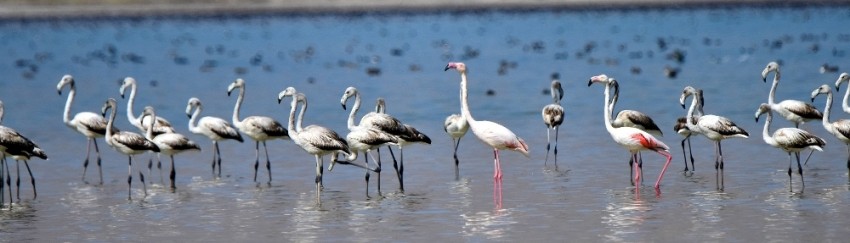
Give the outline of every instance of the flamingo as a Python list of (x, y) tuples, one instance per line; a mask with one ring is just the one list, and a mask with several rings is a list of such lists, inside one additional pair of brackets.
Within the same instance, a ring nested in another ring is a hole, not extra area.
[[(107, 144), (117, 151), (128, 156), (128, 200), (132, 200), (132, 164), (133, 156), (148, 151), (159, 152), (160, 150), (153, 142), (147, 139), (142, 135), (136, 133), (124, 131), (114, 131), (112, 128), (116, 115), (117, 104), (115, 99), (109, 98), (102, 108), (102, 114), (105, 118), (107, 110), (111, 110), (106, 131), (105, 138)], [(143, 173), (139, 171), (140, 182), (142, 183), (145, 196), (147, 195), (146, 186)]]
[(705, 114), (695, 119), (694, 112), (700, 100), (702, 100), (701, 95), (703, 93), (690, 86), (686, 86), (681, 95), (679, 101), (683, 108), (685, 108), (685, 99), (693, 94), (692, 101), (686, 117), (686, 126), (691, 130), (703, 135), (709, 139), (714, 141), (715, 145), (715, 168), (719, 175), (718, 189), (722, 190), (724, 186), (723, 176), (724, 162), (722, 152), (721, 141), (724, 139), (737, 137), (740, 138), (748, 138), (748, 133), (743, 129), (739, 127), (729, 119), (721, 116)]
[[(691, 171), (695, 171), (694, 160), (691, 146), (690, 137), (697, 134), (696, 132), (692, 131), (688, 128), (686, 123), (687, 117), (678, 117), (673, 129), (678, 134), (684, 137), (681, 142), (683, 153), (683, 160), (685, 163), (685, 167), (684, 172), (688, 172), (689, 170), (687, 163), (688, 155), (687, 157), (687, 152), (690, 152)], [(702, 94), (702, 90), (699, 90), (700, 94), (700, 100), (697, 108), (694, 115), (694, 121), (704, 114), (703, 110), (704, 102), (704, 97)], [(685, 144), (687, 141), (688, 147), (685, 151)]]
[[(404, 169), (403, 164), (403, 147), (409, 144), (416, 143), (425, 143), (429, 144), (432, 142), (428, 136), (420, 132), (415, 128), (409, 125), (404, 124), (397, 119), (387, 114), (383, 113), (385, 109), (385, 104), (379, 100), (376, 106), (376, 110), (381, 112), (370, 112), (364, 115), (357, 126), (372, 128), (395, 137), (397, 142), (391, 145), (399, 146), (400, 154), (400, 163), (397, 162), (391, 149), (389, 149), (394, 162), (394, 166), (399, 183), (399, 190), (404, 192), (403, 179), (403, 173)], [(348, 125), (350, 127), (354, 125), (354, 116), (359, 109), (361, 103), (359, 91), (353, 87), (348, 87), (345, 91), (340, 101), (344, 109), (346, 109), (346, 103), (349, 98), (354, 97), (355, 103), (349, 116)], [(378, 173), (378, 190), (380, 193), (380, 173)], [(381, 168), (380, 161), (378, 159), (378, 168)]]
[[(171, 170), (169, 175), (170, 181), (170, 185), (172, 192), (176, 190), (175, 181), (176, 175), (174, 159), (174, 155), (183, 152), (193, 150), (201, 150), (199, 146), (182, 134), (176, 133), (166, 133), (154, 136), (153, 135), (153, 124), (151, 123), (147, 133), (146, 134), (146, 138), (154, 143), (159, 149), (161, 154), (164, 154), (170, 157), (171, 161)], [(156, 117), (155, 111), (152, 106), (146, 106), (144, 109), (143, 116), (149, 116)]]
[(822, 120), (822, 113), (816, 109), (813, 105), (797, 100), (784, 100), (778, 103), (774, 103), (776, 89), (779, 83), (780, 77), (779, 64), (775, 62), (769, 62), (762, 73), (763, 82), (766, 82), (767, 77), (770, 72), (774, 72), (774, 76), (773, 83), (771, 87), (768, 99), (768, 104), (772, 110), (776, 112), (781, 116), (795, 124), (795, 127), (799, 128), (799, 125), (810, 120)]
[(563, 89), (560, 82), (556, 79), (553, 79), (551, 83), (551, 91), (550, 93), (553, 99), (553, 103), (544, 106), (541, 112), (544, 124), (547, 126), (547, 148), (546, 158), (544, 164), (548, 163), (548, 158), (551, 144), (550, 133), (554, 130), (555, 137), (554, 156), (556, 166), (557, 164), (557, 152), (558, 130), (563, 121), (564, 110), (560, 103), (563, 97)]
[[(842, 108), (845, 113), (850, 113), (850, 104), (848, 104), (848, 100), (850, 100), (850, 88), (848, 88), (844, 95), (842, 104)], [(839, 91), (839, 86), (840, 88), (841, 83), (850, 81), (850, 74), (846, 73), (841, 73), (835, 83), (835, 87), (836, 91)]]
[(198, 116), (203, 108), (201, 101), (195, 97), (191, 97), (188, 102), (186, 109), (186, 114), (190, 117), (188, 128), (193, 133), (203, 135), (210, 139), (213, 144), (213, 160), (212, 164), (213, 174), (215, 176), (216, 163), (218, 163), (218, 176), (221, 177), (221, 161), (220, 150), (218, 145), (218, 141), (230, 139), (235, 140), (241, 143), (244, 141), (240, 133), (229, 123), (223, 119), (217, 117), (207, 116), (203, 117), (198, 120)]
[[(606, 129), (614, 141), (628, 150), (631, 154), (631, 159), (638, 162), (637, 155), (638, 151), (647, 150), (653, 151), (666, 157), (666, 162), (661, 171), (655, 185), (656, 190), (660, 188), (660, 183), (672, 159), (668, 146), (661, 141), (657, 139), (652, 135), (642, 130), (632, 127), (624, 127), (614, 128), (611, 122), (611, 113), (609, 103), (610, 85), (608, 85), (610, 79), (606, 74), (602, 74), (589, 78), (588, 87), (594, 83), (601, 83), (605, 85), (603, 111)], [(634, 185), (638, 186), (640, 179), (640, 168), (637, 163), (634, 163)]]
[[(367, 155), (364, 158), (368, 167), (368, 160), (371, 155), (369, 152), (373, 149), (377, 149), (383, 145), (398, 144), (399, 138), (387, 132), (385, 132), (372, 124), (363, 123), (363, 118), (360, 124), (355, 124), (355, 120), (356, 114), (360, 107), (360, 101), (359, 92), (353, 87), (348, 87), (340, 100), (344, 110), (346, 107), (346, 102), (349, 97), (355, 96), (355, 104), (349, 114), (347, 122), (347, 127), (350, 133), (345, 137), (354, 156), (347, 160), (351, 161), (355, 160), (359, 152), (363, 152)], [(383, 113), (385, 106), (385, 102), (383, 98), (378, 98), (376, 104), (376, 111), (366, 115), (376, 116), (381, 118), (372, 118), (373, 123), (381, 119), (392, 127), (397, 126), (403, 126), (400, 121), (390, 116)], [(367, 168), (366, 178), (367, 186), (367, 197), (368, 195), (368, 183), (370, 174)], [(380, 170), (378, 170), (378, 191), (380, 194)], [(379, 169), (380, 167), (380, 154), (378, 160), (374, 159)], [(371, 120), (366, 119), (367, 122)]]
[[(125, 98), (125, 90), (130, 87), (130, 96), (127, 105), (126, 114), (128, 119), (132, 125), (139, 129), (142, 135), (146, 133), (152, 120), (149, 118), (144, 120), (144, 116), (135, 117), (133, 110), (133, 106), (135, 99), (137, 87), (137, 83), (135, 79), (131, 77), (126, 77), (123, 82), (119, 90), (122, 99)], [(174, 133), (175, 131), (170, 122), (158, 116), (155, 120), (153, 134), (154, 136), (166, 133)], [(157, 167), (160, 173), (160, 179), (162, 179), (161, 161), (157, 153)], [(151, 174), (153, 162), (151, 157), (148, 164), (149, 174)]]
[[(76, 92), (75, 79), (70, 75), (64, 75), (57, 85), (57, 91), (60, 96), (64, 87), (69, 85), (70, 89), (63, 114), (63, 123), (70, 128), (78, 132), (87, 138), (87, 148), (86, 157), (83, 163), (84, 169), (82, 179), (84, 182), (90, 156), (91, 146), (93, 143), (97, 158), (96, 162), (98, 167), (99, 176), (101, 186), (103, 182), (101, 163), (101, 158), (97, 144), (96, 139), (104, 136), (106, 132), (106, 128), (107, 120), (103, 117), (93, 112), (80, 112), (74, 115), (73, 120), (71, 117), (71, 106), (74, 100)], [(116, 127), (113, 131), (119, 131)]]
[[(16, 160), (17, 180), (16, 179), (17, 194), (17, 198), (20, 202), (20, 170), (19, 165), (20, 161), (23, 161), (30, 176), (34, 195), (33, 199), (37, 198), (36, 182), (28, 163), (28, 162), (32, 157), (36, 157), (47, 160), (48, 158), (44, 151), (37, 145), (30, 140), (13, 129), (0, 125), (0, 150), (3, 154), (4, 165), (5, 163), (5, 157), (10, 156)], [(0, 122), (2, 122), (4, 111), (4, 105), (2, 101), (0, 101)], [(10, 191), (10, 202), (11, 200), (11, 187), (9, 178), (7, 181)]]
[(459, 176), (459, 160), (457, 156), (457, 152), (461, 138), (466, 134), (469, 128), (468, 123), (465, 118), (461, 115), (457, 114), (452, 114), (445, 118), (444, 125), (444, 131), (451, 137), (453, 141), (454, 149), (453, 157), (455, 161), (455, 174), (457, 179)]
[(802, 188), (806, 188), (803, 178), (803, 171), (800, 162), (799, 152), (805, 149), (811, 149), (821, 151), (826, 144), (824, 140), (806, 131), (796, 128), (781, 128), (776, 130), (771, 137), (769, 133), (769, 127), (772, 120), (772, 109), (770, 104), (762, 103), (758, 108), (755, 114), (756, 123), (762, 114), (767, 113), (767, 119), (764, 126), (763, 133), (763, 139), (767, 144), (780, 149), (788, 153), (789, 159), (789, 166), (787, 171), (789, 178), (789, 190), (793, 192), (792, 181), (792, 165), (791, 154), (795, 153), (798, 167), (798, 172), (801, 178)]
[[(315, 178), (317, 193), (317, 202), (321, 203), (321, 191), (323, 187), (322, 179), (323, 173), (323, 156), (327, 154), (336, 153), (342, 153), (348, 156), (352, 154), (346, 141), (340, 137), (337, 133), (330, 129), (316, 125), (312, 125), (302, 128), (301, 126), (307, 107), (307, 103), (306, 96), (297, 92), (293, 87), (289, 87), (279, 93), (278, 98), (278, 104), (286, 97), (292, 96), (291, 107), (287, 129), (290, 138), (305, 151), (315, 157), (316, 161), (316, 178)], [(295, 113), (298, 102), (302, 102), (301, 111), (299, 112), (297, 126), (295, 124)], [(333, 161), (330, 168), (332, 169)]]
[(474, 135), (480, 140), (492, 148), (494, 152), (494, 180), (501, 183), (502, 173), (500, 165), (499, 150), (511, 150), (519, 152), (528, 157), (529, 155), (529, 150), (528, 146), (523, 139), (519, 137), (507, 128), (497, 123), (483, 120), (481, 121), (475, 120), (469, 109), (468, 101), (467, 78), (467, 68), (465, 64), (461, 62), (449, 62), (443, 71), (454, 69), (460, 73), (461, 77), (460, 90), (461, 88), (461, 107), (462, 115), (467, 121)]
[[(633, 110), (620, 110), (617, 114), (612, 122), (612, 126), (616, 128), (619, 127), (633, 127), (644, 131), (659, 137), (664, 135), (660, 129), (652, 119), (651, 117), (641, 112)], [(616, 79), (610, 77), (608, 85), (612, 87), (614, 92), (609, 105), (609, 110), (612, 114), (618, 100), (619, 94), (619, 85)], [(638, 159), (638, 167), (642, 168), (642, 156), (639, 151), (637, 157)], [(629, 167), (632, 168), (633, 160), (629, 160)]]
[(270, 160), (268, 155), (268, 151), (266, 141), (274, 139), (285, 139), (289, 138), (287, 131), (279, 122), (269, 117), (263, 116), (250, 116), (240, 120), (239, 114), (245, 93), (245, 80), (238, 78), (228, 86), (227, 92), (228, 97), (234, 89), (239, 88), (240, 90), (233, 112), (232, 121), (233, 125), (243, 133), (255, 140), (255, 166), (254, 181), (256, 182), (259, 165), (259, 145), (261, 141), (265, 151), (267, 161), (266, 166), (268, 172), (269, 184), (271, 181)]
[(834, 136), (839, 140), (844, 143), (848, 146), (848, 155), (847, 166), (850, 171), (850, 120), (843, 119), (832, 122), (829, 121), (829, 117), (833, 99), (833, 95), (828, 86), (824, 84), (817, 89), (813, 90), (811, 96), (812, 102), (814, 102), (815, 97), (821, 94), (827, 94), (827, 99), (825, 105), (822, 122), (824, 129), (830, 133)]

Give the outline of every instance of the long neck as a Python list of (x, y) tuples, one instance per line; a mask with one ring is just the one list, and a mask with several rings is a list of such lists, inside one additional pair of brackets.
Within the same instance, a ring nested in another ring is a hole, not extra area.
[(618, 97), (618, 92), (615, 92), (614, 96), (611, 98), (607, 106), (608, 110), (608, 111), (611, 115), (612, 118), (613, 116)]
[(109, 119), (108, 118), (107, 124), (105, 138), (106, 136), (105, 140), (111, 144), (111, 142), (110, 141), (113, 134), (113, 125), (116, 115), (116, 111), (114, 107), (112, 107)]
[(239, 124), (242, 122), (239, 118), (239, 111), (240, 111), (244, 96), (245, 92), (245, 87), (240, 87), (239, 96), (238, 94), (237, 100), (235, 104), (232, 117), (232, 121), (234, 125)]
[(302, 102), (302, 106), (300, 111), (299, 112), (298, 118), (296, 126), (297, 131), (300, 132), (302, 131), (302, 124), (303, 118), (307, 108), (307, 103), (306, 99), (304, 99), (300, 102)]
[[(132, 83), (130, 89), (131, 89), (130, 94), (129, 100), (128, 100), (126, 112), (128, 120), (132, 123), (133, 123), (139, 119), (134, 115), (133, 107), (136, 94), (137, 86), (135, 83)], [(141, 126), (141, 122), (137, 125), (137, 126)]]
[(63, 122), (66, 124), (70, 125), (71, 117), (71, 106), (74, 100), (75, 96), (75, 86), (73, 82), (69, 84), (70, 86), (70, 90), (66, 102), (64, 110), (63, 118)]
[(198, 129), (197, 124), (197, 120), (199, 116), (202, 109), (203, 108), (199, 105), (194, 107), (196, 108), (195, 109), (190, 118), (188, 125), (188, 127), (190, 131), (194, 131)]
[(354, 129), (355, 127), (355, 119), (357, 111), (359, 111), (361, 104), (361, 100), (359, 92), (358, 92), (354, 94), (355, 98), (355, 102), (354, 105), (351, 110), (347, 121), (347, 126), (349, 130)]
[(842, 108), (844, 112), (850, 113), (850, 104), (848, 104), (848, 100), (850, 99), (850, 85), (848, 85), (844, 95), (842, 104)]
[(466, 119), (468, 123), (472, 124), (475, 121), (470, 112), (468, 103), (468, 99), (467, 78), (466, 71), (462, 71), (464, 72), (461, 72), (461, 110), (462, 116)]
[(605, 86), (604, 95), (604, 105), (603, 107), (604, 121), (606, 129), (609, 133), (613, 133), (614, 129), (614, 128), (611, 123), (611, 113), (609, 105), (610, 99), (610, 87), (606, 82)]
[(828, 92), (827, 95), (827, 99), (823, 114), (822, 121), (823, 126), (826, 130), (831, 131), (832, 124), (829, 121), (830, 112), (833, 100), (833, 96), (832, 92)]
[(555, 86), (552, 86), (551, 89), (550, 93), (551, 93), (553, 99), (553, 103), (556, 104), (560, 104), (560, 100), (558, 98), (560, 94), (559, 95), (558, 91)]
[(291, 108), (290, 110), (287, 131), (289, 135), (293, 140), (297, 139), (297, 136), (294, 136), (298, 133), (295, 129), (295, 115), (297, 104), (297, 100), (294, 96), (293, 99), (291, 103)]
[(778, 69), (774, 70), (775, 74), (773, 81), (772, 86), (770, 90), (768, 101), (768, 104), (773, 105), (775, 104), (775, 95), (776, 89), (778, 85), (780, 77), (780, 73)]
[(149, 127), (147, 127), (145, 137), (149, 140), (153, 140), (154, 136), (153, 135), (154, 126), (156, 119), (156, 117), (155, 112), (151, 111), (149, 115), (151, 117), (150, 120)]
[(772, 111), (768, 110), (767, 113), (767, 117), (763, 130), (763, 140), (768, 144), (773, 146), (777, 146), (777, 142), (776, 141), (769, 133), (769, 128), (770, 124), (772, 121)]
[(689, 108), (686, 117), (686, 125), (689, 129), (694, 130), (692, 127), (696, 127), (693, 122), (694, 118), (694, 113), (696, 108), (699, 104), (699, 99), (701, 98), (697, 95), (699, 94), (694, 94)]

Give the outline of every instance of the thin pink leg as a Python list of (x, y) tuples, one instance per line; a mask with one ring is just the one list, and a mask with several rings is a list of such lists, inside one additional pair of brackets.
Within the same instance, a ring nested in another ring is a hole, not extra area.
[(494, 204), (496, 210), (500, 210), (502, 207), (502, 184), (501, 180), (495, 180), (494, 183), (494, 190), (493, 194)]
[(634, 178), (636, 188), (637, 187), (639, 187), (641, 185), (639, 184), (640, 180), (641, 170), (639, 164), (636, 159), (637, 159), (636, 154), (632, 154), (632, 155), (635, 160), (635, 161), (633, 164), (634, 169), (635, 173)]
[(656, 182), (655, 187), (656, 189), (660, 188), (660, 183), (663, 178), (664, 174), (666, 171), (672, 159), (672, 157), (670, 153), (666, 151), (660, 151), (662, 150), (656, 151), (656, 152), (666, 157), (667, 160)]
[(494, 164), (495, 169), (494, 174), (494, 179), (499, 180), (503, 179), (502, 178), (502, 173), (501, 169), (500, 164), (499, 152), (498, 149), (494, 149), (494, 153), (495, 157)]

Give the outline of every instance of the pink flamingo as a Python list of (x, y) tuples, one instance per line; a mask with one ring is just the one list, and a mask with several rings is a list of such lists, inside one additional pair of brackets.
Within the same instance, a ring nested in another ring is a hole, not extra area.
[[(637, 128), (629, 127), (622, 127), (616, 128), (611, 125), (611, 112), (609, 111), (610, 91), (609, 79), (606, 75), (602, 74), (597, 76), (591, 77), (588, 86), (594, 83), (602, 83), (605, 87), (604, 95), (605, 100), (603, 109), (605, 124), (607, 130), (614, 141), (630, 151), (632, 160), (637, 161), (637, 154), (639, 151), (646, 150), (654, 151), (666, 157), (666, 162), (661, 171), (655, 185), (656, 189), (660, 188), (660, 183), (672, 159), (668, 146), (650, 134)], [(634, 163), (635, 172), (634, 181), (637, 186), (640, 180), (640, 170), (638, 163)]]
[(494, 180), (501, 181), (502, 175), (500, 166), (499, 151), (507, 149), (519, 152), (528, 157), (528, 147), (524, 140), (517, 136), (507, 128), (497, 123), (489, 121), (478, 121), (473, 118), (470, 112), (468, 102), (467, 77), (467, 69), (464, 63), (458, 62), (449, 62), (444, 70), (455, 69), (461, 74), (461, 105), (462, 115), (467, 121), (472, 132), (483, 142), (493, 148), (495, 157), (494, 164), (495, 168), (494, 175)]

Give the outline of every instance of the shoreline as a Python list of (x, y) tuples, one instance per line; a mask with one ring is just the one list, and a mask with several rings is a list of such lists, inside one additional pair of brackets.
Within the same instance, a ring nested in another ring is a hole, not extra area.
[(462, 2), (447, 0), (391, 0), (385, 1), (351, 0), (344, 1), (334, 0), (301, 1), (293, 0), (260, 0), (249, 3), (236, 3), (226, 0), (216, 0), (205, 2), (174, 3), (162, 0), (151, 0), (147, 4), (131, 3), (116, 3), (105, 0), (91, 0), (84, 3), (72, 4), (42, 4), (6, 3), (0, 4), (0, 20), (77, 19), (159, 17), (210, 17), (228, 15), (296, 15), (397, 13), (462, 12), (489, 11), (535, 11), (558, 10), (633, 10), (699, 8), (758, 7), (793, 7), (849, 5), (849, 0), (790, 0), (782, 1), (760, 0), (607, 0), (602, 1), (586, 0), (537, 0), (533, 1), (513, 0), (474, 0)]

